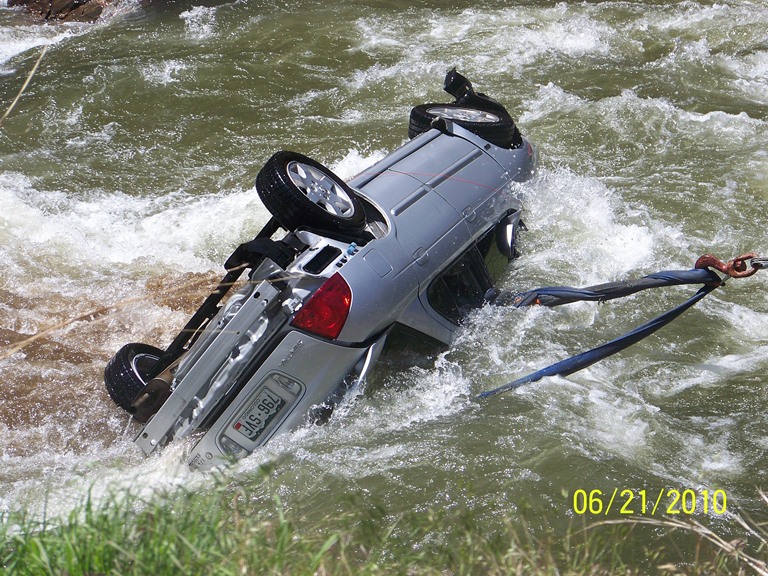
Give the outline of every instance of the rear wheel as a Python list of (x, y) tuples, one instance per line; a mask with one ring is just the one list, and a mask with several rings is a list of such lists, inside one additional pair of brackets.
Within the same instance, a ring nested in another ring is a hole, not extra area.
[(411, 110), (408, 135), (412, 138), (431, 129), (434, 120), (440, 118), (450, 120), (491, 143), (504, 148), (516, 148), (522, 144), (522, 138), (512, 118), (508, 115), (500, 111), (491, 111), (478, 109), (456, 104), (443, 104), (431, 103), (416, 106)]
[(105, 368), (104, 377), (106, 388), (110, 396), (117, 405), (125, 410), (130, 411), (132, 402), (145, 387), (148, 375), (163, 353), (160, 349), (149, 345), (138, 343), (131, 343), (122, 347), (109, 362)]
[(330, 170), (321, 164), (299, 153), (283, 151), (275, 154), (267, 162), (257, 176), (256, 181), (257, 192), (267, 208), (281, 225), (288, 230), (294, 230), (303, 226), (334, 232), (354, 234), (361, 232), (365, 228), (366, 220), (363, 206), (352, 189)]

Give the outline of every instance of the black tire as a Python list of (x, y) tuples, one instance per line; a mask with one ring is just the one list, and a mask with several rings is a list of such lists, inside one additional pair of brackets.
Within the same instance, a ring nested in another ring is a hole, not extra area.
[(120, 407), (129, 412), (132, 402), (145, 387), (147, 376), (162, 354), (162, 350), (149, 345), (138, 343), (130, 343), (122, 347), (108, 363), (104, 372), (104, 381), (108, 392), (113, 401)]
[(354, 192), (344, 182), (325, 166), (301, 154), (293, 152), (281, 151), (272, 156), (257, 175), (256, 182), (257, 191), (262, 201), (282, 227), (291, 231), (301, 227), (306, 227), (348, 234), (357, 234), (364, 229), (366, 222), (364, 208)]
[(458, 104), (449, 104), (429, 103), (416, 106), (411, 110), (409, 124), (408, 137), (412, 138), (431, 129), (435, 119), (440, 118), (450, 119), (455, 123), (491, 143), (503, 148), (516, 148), (522, 145), (522, 137), (513, 120), (509, 115), (499, 111), (486, 111)]

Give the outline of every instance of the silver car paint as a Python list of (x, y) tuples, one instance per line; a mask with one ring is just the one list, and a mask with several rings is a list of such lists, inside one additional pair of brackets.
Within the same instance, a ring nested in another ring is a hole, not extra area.
[[(521, 203), (514, 195), (513, 184), (530, 178), (536, 166), (536, 151), (526, 140), (519, 149), (500, 149), (448, 120), (443, 131), (433, 129), (412, 140), (348, 183), (360, 196), (378, 210), (386, 223), (387, 233), (360, 247), (302, 230), (295, 233), (309, 247), (284, 271), (267, 259), (252, 275), (253, 280), (229, 299), (182, 360), (172, 384), (172, 394), (136, 437), (136, 442), (147, 455), (172, 440), (203, 434), (190, 451), (189, 462), (193, 468), (209, 468), (246, 455), (271, 438), (304, 424), (312, 407), (321, 404), (347, 380), (361, 377), (374, 362), (389, 332), (398, 322), (448, 345), (453, 340), (457, 327), (430, 307), (425, 294), (430, 284), (446, 267), (510, 212), (519, 214)], [(351, 311), (337, 340), (329, 341), (293, 328), (289, 322), (300, 307), (333, 273), (340, 273), (352, 291)], [(238, 421), (264, 388), (284, 405), (254, 440), (235, 430)], [(304, 268), (320, 250), (325, 246), (336, 246), (341, 253), (320, 272), (312, 275)], [(267, 278), (276, 274), (288, 285), (281, 290), (279, 281)]]

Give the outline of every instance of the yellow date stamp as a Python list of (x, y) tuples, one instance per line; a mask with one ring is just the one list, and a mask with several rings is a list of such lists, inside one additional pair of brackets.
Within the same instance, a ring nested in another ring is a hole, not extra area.
[(578, 515), (608, 515), (611, 511), (623, 515), (677, 515), (690, 516), (700, 514), (711, 514), (722, 515), (727, 512), (727, 495), (725, 490), (663, 488), (656, 491), (650, 491), (645, 489), (615, 488), (611, 491), (577, 489), (573, 494), (571, 503), (573, 512)]

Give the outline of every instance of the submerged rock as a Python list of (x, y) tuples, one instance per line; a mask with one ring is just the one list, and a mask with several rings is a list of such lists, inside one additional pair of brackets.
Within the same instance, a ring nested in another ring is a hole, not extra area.
[(107, 0), (8, 0), (8, 6), (26, 6), (29, 11), (44, 20), (49, 21), (95, 21), (101, 14), (107, 3)]

